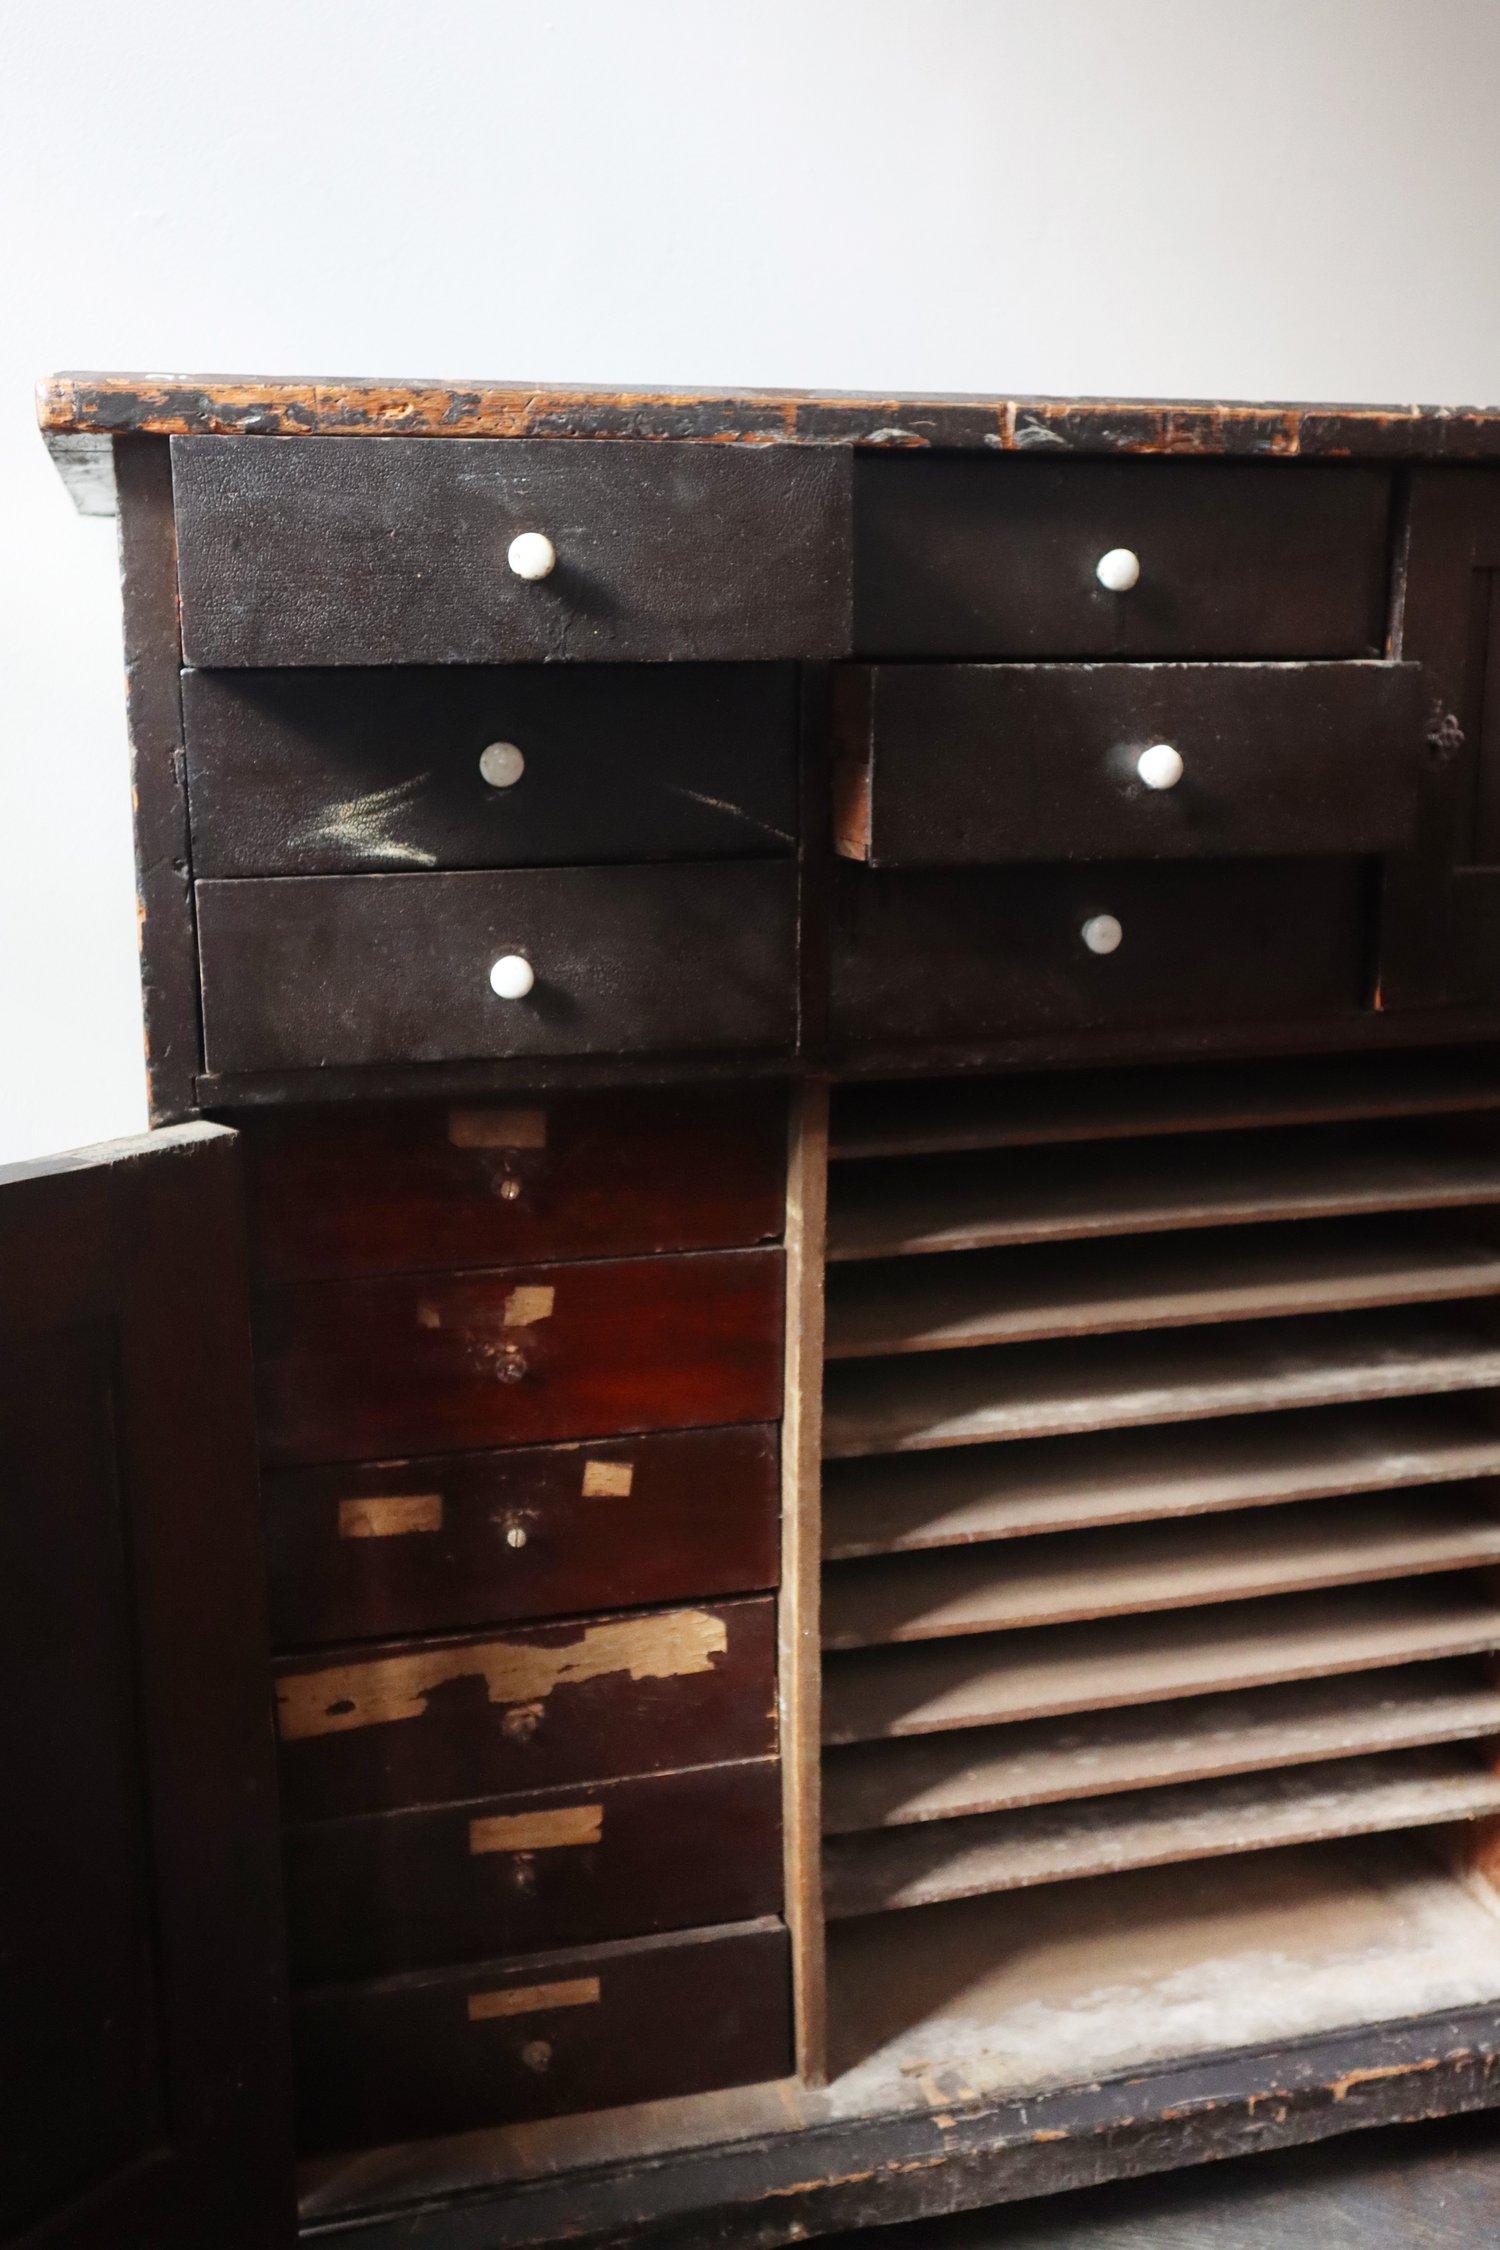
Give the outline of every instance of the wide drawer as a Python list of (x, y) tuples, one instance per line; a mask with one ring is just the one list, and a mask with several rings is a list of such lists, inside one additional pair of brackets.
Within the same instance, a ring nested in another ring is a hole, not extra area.
[(762, 1590), (778, 1579), (778, 1431), (756, 1424), (563, 1445), (267, 1473), (263, 1481), (273, 1640), (282, 1650), (371, 1637), (469, 1628), (508, 1621)]
[[(1365, 998), (1366, 904), (1362, 869), (1357, 861), (1309, 859), (1235, 863), (1105, 864), (1069, 868), (876, 872), (842, 863), (836, 871), (830, 1017), (832, 1036), (843, 1047), (950, 1045), (1081, 1029), (1262, 1020), (1351, 1011)], [(1095, 953), (1087, 937), (1107, 943), (1120, 925), (1115, 950)]]
[(797, 838), (797, 675), (788, 665), (634, 667), (186, 672), (182, 683), (195, 868), (203, 876), (349, 873), (790, 854)]
[[(762, 861), (704, 865), (203, 881), (196, 886), (206, 1058), (211, 1071), (241, 1073), (451, 1060), (722, 1049), (789, 1050), (796, 1026), (795, 872), (792, 865)], [(491, 982), (496, 962), (524, 960), (534, 981), (520, 997), (501, 997)]]
[(435, 1639), (346, 1649), (313, 1659), (284, 1659), (274, 1667), (283, 1808), (291, 1820), (313, 1820), (517, 1792), (772, 1754), (775, 1750), (775, 1600), (758, 1598), (519, 1627), (483, 1638)]
[(293, 1827), (286, 1833), (288, 1912), (293, 1975), (298, 1983), (375, 1975), (775, 1914), (783, 1904), (780, 1761), (766, 1757), (525, 1795), (487, 1798)]
[[(865, 656), (1036, 657), (1344, 657), (1380, 654), (1384, 641), (1387, 593), (1389, 481), (1384, 471), (1345, 464), (988, 459), (893, 452), (856, 459), (855, 650)], [(1101, 558), (1119, 550), (1135, 558), (1139, 575), (1128, 588), (1112, 592), (1096, 574)]]
[(254, 1259), (262, 1279), (274, 1280), (493, 1265), (520, 1258), (597, 1256), (750, 1245), (782, 1234), (787, 1107), (781, 1091), (752, 1086), (718, 1090), (644, 1090), (476, 1103), (361, 1105), (247, 1116), (240, 1122), (248, 1155)]
[(306, 2151), (357, 2146), (646, 2101), (783, 2078), (792, 2070), (790, 1953), (782, 1923), (764, 1920), (446, 1970), (418, 1972), (369, 1984), (329, 1985), (302, 1995), (293, 2012), (299, 2143)]
[[(188, 663), (212, 667), (630, 660), (811, 659), (848, 652), (849, 460), (839, 449), (695, 446), (609, 441), (233, 438), (207, 436), (171, 440), (184, 652)], [(521, 576), (511, 558), (512, 543), (525, 534), (550, 542), (556, 561), (545, 576)]]
[(776, 1419), (782, 1407), (783, 1258), (779, 1250), (765, 1248), (350, 1280), (288, 1284), (265, 1292), (256, 1311), (256, 1357), (261, 1445), (271, 1463), (348, 1461)]
[(1418, 665), (1354, 660), (1344, 663), (892, 665), (856, 670), (840, 677), (835, 796), (837, 846), (844, 855), (887, 867), (1061, 859), (1376, 852), (1398, 848), (1411, 838), (1422, 749), (1425, 697)]

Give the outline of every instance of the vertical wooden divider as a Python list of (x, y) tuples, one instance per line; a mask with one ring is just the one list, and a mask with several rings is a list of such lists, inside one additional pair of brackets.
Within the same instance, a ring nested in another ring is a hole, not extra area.
[(779, 1618), (779, 1678), (787, 1922), (792, 1940), (797, 2076), (806, 2084), (821, 2084), (826, 2076), (826, 1974), (821, 1862), (820, 1690), (821, 1461), (828, 1096), (826, 1083), (812, 1082), (792, 1092), (785, 1238), (787, 1263), (786, 1383), (782, 1441), (782, 1561)]

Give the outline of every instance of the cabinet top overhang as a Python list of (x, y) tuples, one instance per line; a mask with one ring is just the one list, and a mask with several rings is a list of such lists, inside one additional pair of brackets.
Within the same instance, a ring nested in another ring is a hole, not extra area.
[(38, 421), (60, 471), (84, 513), (114, 512), (113, 438), (191, 434), (295, 436), (378, 435), (580, 439), (1094, 454), (1500, 461), (1500, 408), (1038, 398), (968, 395), (897, 398), (854, 393), (630, 390), (536, 384), (69, 372), (46, 377), (38, 387)]

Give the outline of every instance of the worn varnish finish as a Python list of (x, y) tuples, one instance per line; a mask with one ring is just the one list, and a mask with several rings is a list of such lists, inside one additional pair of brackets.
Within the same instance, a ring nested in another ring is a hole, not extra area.
[(742, 1758), (766, 1756), (776, 1749), (773, 1601), (761, 1598), (514, 1627), (484, 1639), (440, 1639), (362, 1646), (281, 1661), (274, 1669), (283, 1802), (293, 1819), (321, 1819)]
[(780, 1761), (767, 1756), (546, 1791), (294, 1826), (287, 1832), (288, 1906), (293, 1973), (301, 1983), (358, 1977), (779, 1914), (782, 1898)]
[(268, 1472), (263, 1479), (274, 1637), (285, 1650), (337, 1642), (773, 1588), (779, 1569), (778, 1432), (764, 1423), (426, 1458)]
[(510, 2118), (544, 2117), (579, 2105), (597, 2108), (783, 2077), (790, 2065), (790, 1987), (785, 1929), (777, 1920), (743, 1923), (356, 1984), (322, 1986), (299, 1997), (295, 2019), (300, 2131), (308, 2149), (356, 2145), (487, 2123), (500, 2111)]
[(268, 1291), (260, 1301), (256, 1329), (262, 1446), (271, 1462), (364, 1461), (404, 1451), (428, 1453), (777, 1418), (781, 1405), (782, 1257), (772, 1248), (647, 1259), (591, 1260), (480, 1271), (291, 1284)]
[(652, 1090), (539, 1101), (366, 1105), (350, 1109), (298, 1109), (246, 1122), (254, 1245), (259, 1273), (272, 1281), (488, 1265), (520, 1257), (591, 1257), (742, 1246), (777, 1238), (782, 1232), (785, 1099), (775, 1090), (739, 1087), (732, 1091)]
[[(1431, 2011), (1482, 1988), (1486, 1946), (1394, 1939), (1360, 1989), (1329, 1914), (1306, 1976), (1429, 2019), (1268, 2062), (1161, 2069), (1075, 2097), (996, 2107), (993, 2054), (920, 2061), (931, 2002), (992, 1993), (1042, 1932), (1042, 2054), (1066, 2044), (1068, 1946), (1152, 2016), (1135, 2050), (1096, 2016), (1070, 2070), (1184, 2052), (1150, 1968), (1176, 1896), (1219, 1900), (1207, 1926), (1286, 1930), (1281, 1861), (1318, 1854), (1473, 1910), (1416, 1831), (1489, 1804), (1496, 1687), (1494, 1181), (1484, 1133), (1310, 1125), (1495, 1107), (1495, 501), (1496, 416), (1036, 402), (658, 398), (357, 385), (151, 384), (53, 389), (43, 419), (82, 478), (115, 448), (123, 483), (154, 1110), (259, 1114), (257, 1234), (283, 1766), (310, 2140), (485, 2124), (479, 2146), (338, 2158), (308, 2210), (375, 2250), (418, 2223), (442, 2250), (552, 2241), (759, 2244), (1387, 2114), (1487, 2097), (1490, 2050)], [(923, 1961), (856, 1917), (834, 1933), (831, 2085), (820, 2093), (824, 1824), (835, 1909), (902, 1903), (910, 1933), (952, 1930)], [(836, 1094), (827, 1416), (820, 1409), (824, 1077), (883, 1070), (926, 1082)], [(873, 666), (874, 718), (846, 729), (843, 841), (874, 863), (836, 865), (829, 718), (856, 650)], [(1117, 767), (1137, 735), (1181, 739), (1183, 781), (1149, 801)], [(889, 2039), (910, 2005), (904, 2078), (856, 2116), (860, 2040)], [(24, 1414), (99, 1384), (78, 1339), (52, 1383), (14, 1354)], [(503, 552), (517, 528), (556, 537), (558, 571), (523, 585)], [(518, 1011), (486, 990), (501, 950), (534, 955), (537, 994)], [(233, 666), (178, 678), (176, 532), (181, 529), (188, 650)], [(1105, 545), (1139, 552), (1139, 584), (1107, 595), (1092, 570)], [(478, 749), (513, 739), (526, 765), (511, 791), (482, 779)], [(46, 1225), (17, 1258), (46, 1303), (59, 1282)], [(1410, 1841), (1253, 1850), (1279, 1837), (1370, 1835), (1396, 1821)], [(151, 2085), (150, 2040), (123, 2040), (119, 2084)], [(1489, 1881), (1490, 1842), (1453, 1841), (1462, 1881)], [(826, 1586), (818, 1573), (819, 1440), (829, 1452)], [(798, 2063), (804, 2086), (709, 2092)], [(756, 1968), (711, 1975), (750, 1924)], [(1094, 916), (1119, 917), (1117, 951), (1082, 944)], [(913, 1902), (1019, 1881), (1008, 1901)]]

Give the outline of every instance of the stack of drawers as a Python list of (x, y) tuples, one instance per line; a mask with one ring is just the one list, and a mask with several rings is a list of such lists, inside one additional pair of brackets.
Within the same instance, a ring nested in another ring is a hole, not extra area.
[(773, 2078), (790, 2069), (789, 1973), (782, 1907), (775, 1614), (782, 1365), (784, 1097), (771, 1093), (579, 1096), (544, 1104), (302, 1111), (250, 1127), (258, 1297), (256, 1333), (304, 2145), (344, 2145)]

